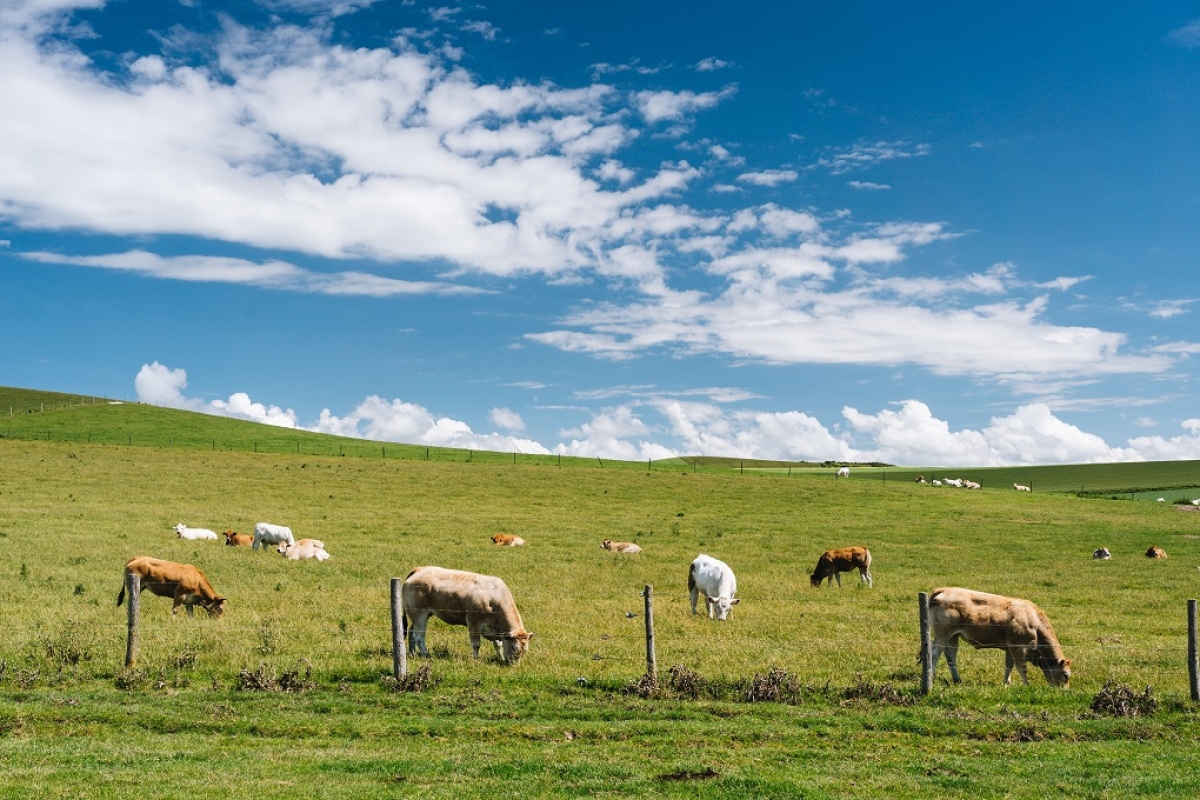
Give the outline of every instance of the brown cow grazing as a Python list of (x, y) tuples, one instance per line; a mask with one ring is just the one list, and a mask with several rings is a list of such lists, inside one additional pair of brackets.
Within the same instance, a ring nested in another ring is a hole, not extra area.
[(252, 546), (254, 538), (252, 534), (240, 534), (231, 530), (226, 530), (224, 534), (226, 541), (226, 546)]
[(521, 537), (517, 535), (507, 534), (497, 534), (491, 537), (493, 544), (500, 546), (521, 546), (526, 544), (525, 540)]
[(873, 588), (873, 579), (870, 573), (872, 558), (870, 551), (864, 546), (855, 546), (827, 551), (820, 556), (815, 569), (810, 578), (811, 585), (815, 588), (819, 588), (823, 580), (828, 579), (830, 586), (836, 578), (839, 588), (841, 588), (840, 573), (858, 569), (860, 573), (860, 581)]
[(1167, 556), (1166, 552), (1161, 547), (1155, 546), (1151, 546), (1146, 552), (1145, 554), (1147, 558), (1161, 559), (1165, 559)]
[(481, 638), (494, 642), (498, 656), (508, 663), (516, 663), (526, 651), (533, 634), (526, 631), (510, 591), (501, 578), (432, 566), (424, 566), (413, 570), (405, 579), (402, 589), (404, 634), (408, 639), (408, 651), (428, 655), (425, 638), (429, 617), (434, 616), (451, 625), (467, 626), (474, 657), (478, 657)]
[[(129, 560), (125, 567), (125, 575), (138, 574), (140, 578), (140, 587), (143, 592), (148, 589), (155, 595), (173, 598), (172, 615), (176, 614), (181, 604), (185, 606), (189, 616), (193, 616), (193, 606), (199, 604), (212, 616), (220, 617), (223, 613), (226, 598), (218, 596), (201, 571), (194, 566), (143, 556)], [(126, 587), (124, 583), (117, 599), (117, 606), (121, 606), (125, 601)]]
[(627, 542), (614, 542), (609, 539), (604, 539), (601, 545), (602, 549), (620, 553), (634, 554), (642, 552), (642, 548), (635, 543)]
[(956, 663), (959, 639), (963, 639), (976, 648), (1004, 649), (1006, 654), (1005, 685), (1009, 685), (1014, 665), (1025, 684), (1029, 683), (1026, 671), (1027, 660), (1040, 668), (1050, 684), (1063, 687), (1068, 685), (1071, 673), (1071, 661), (1065, 657), (1049, 620), (1039, 607), (1027, 600), (950, 587), (935, 589), (930, 597), (929, 605), (933, 644), (933, 671), (939, 658), (944, 652), (954, 683), (961, 682)]

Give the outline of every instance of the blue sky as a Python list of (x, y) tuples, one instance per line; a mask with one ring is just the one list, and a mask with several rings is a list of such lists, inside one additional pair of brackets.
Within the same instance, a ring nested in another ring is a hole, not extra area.
[(562, 3), (522, 0), (460, 5), (399, 1), (6, 0), (0, 21), (0, 384), (118, 397), (366, 438), (472, 448), (640, 459), (692, 454), (952, 466), (1200, 458), (1196, 265), (1200, 254), (1200, 11), (1192, 4), (923, 4), (919, 12), (884, 2)]

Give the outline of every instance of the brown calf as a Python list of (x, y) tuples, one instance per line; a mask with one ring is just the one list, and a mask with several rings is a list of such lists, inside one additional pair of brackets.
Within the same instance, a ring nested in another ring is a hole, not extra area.
[(830, 586), (836, 578), (839, 588), (841, 587), (840, 573), (858, 569), (860, 573), (860, 581), (873, 588), (873, 579), (870, 573), (872, 558), (870, 551), (864, 546), (854, 546), (827, 551), (820, 556), (815, 569), (810, 578), (811, 585), (815, 588), (819, 588), (823, 580), (828, 579)]
[(226, 541), (226, 546), (252, 546), (254, 537), (250, 534), (240, 534), (228, 529), (224, 534)]

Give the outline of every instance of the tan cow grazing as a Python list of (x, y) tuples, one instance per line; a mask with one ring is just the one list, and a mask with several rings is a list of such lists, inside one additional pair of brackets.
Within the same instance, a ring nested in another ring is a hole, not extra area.
[(619, 553), (634, 554), (642, 552), (642, 548), (635, 543), (627, 542), (614, 542), (609, 539), (603, 539), (601, 546), (603, 549)]
[(481, 638), (489, 640), (495, 645), (498, 656), (507, 663), (516, 663), (526, 651), (533, 634), (526, 631), (510, 591), (501, 578), (432, 566), (424, 566), (413, 570), (406, 578), (402, 587), (404, 635), (408, 638), (408, 653), (417, 652), (427, 656), (426, 633), (429, 617), (434, 616), (451, 625), (467, 626), (474, 657), (478, 657)]
[(1009, 685), (1014, 665), (1025, 684), (1029, 683), (1026, 671), (1027, 660), (1040, 668), (1050, 684), (1062, 687), (1068, 686), (1071, 673), (1071, 661), (1065, 657), (1049, 620), (1039, 607), (1027, 600), (979, 592), (957, 587), (935, 589), (930, 597), (929, 608), (933, 642), (932, 655), (934, 672), (940, 657), (944, 652), (954, 683), (962, 682), (956, 666), (959, 640), (963, 639), (976, 648), (1003, 649), (1006, 654), (1005, 685)]
[(226, 530), (224, 534), (226, 542), (226, 546), (252, 546), (254, 537), (250, 534), (240, 534), (231, 530)]
[(1165, 559), (1167, 556), (1166, 552), (1160, 547), (1156, 546), (1152, 546), (1146, 551), (1145, 556), (1148, 558), (1161, 559)]
[[(172, 615), (176, 614), (181, 604), (185, 606), (189, 616), (193, 616), (193, 606), (199, 604), (212, 616), (218, 617), (223, 614), (226, 598), (218, 596), (213, 588), (200, 570), (194, 566), (143, 556), (139, 556), (128, 561), (125, 567), (125, 574), (139, 574), (141, 591), (149, 590), (155, 595), (173, 598)], [(126, 587), (123, 583), (116, 605), (121, 606), (125, 601)]]
[(525, 540), (521, 537), (517, 535), (507, 534), (495, 534), (491, 538), (492, 543), (499, 546), (521, 546), (526, 544)]
[(823, 580), (827, 579), (830, 585), (836, 580), (840, 589), (841, 585), (840, 573), (858, 569), (860, 573), (860, 583), (866, 583), (869, 587), (873, 587), (873, 579), (870, 573), (872, 558), (870, 551), (864, 546), (854, 546), (828, 551), (822, 554), (810, 579), (812, 587), (819, 588)]

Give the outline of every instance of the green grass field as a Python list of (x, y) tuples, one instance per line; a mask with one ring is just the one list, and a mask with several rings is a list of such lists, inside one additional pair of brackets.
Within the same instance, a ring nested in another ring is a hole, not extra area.
[[(1188, 485), (1197, 464), (1060, 468), (1060, 491), (1049, 491), (1054, 468), (1039, 468), (1033, 494), (1012, 492), (1013, 472), (987, 478), (982, 492), (917, 486), (902, 468), (854, 468), (851, 480), (836, 481), (830, 469), (724, 463), (627, 464), (574, 460), (402, 449), (376, 457), (374, 444), (271, 429), (164, 409), (104, 403), (25, 413), (25, 428), (0, 427), (0, 797), (125, 797), (132, 794), (285, 797), (455, 797), (489, 790), (526, 796), (851, 797), (1196, 797), (1200, 792), (1197, 710), (1188, 694), (1186, 600), (1200, 593), (1200, 514), (1174, 505), (1076, 496), (1072, 480), (1109, 491)], [(962, 686), (949, 686), (944, 664), (929, 698), (917, 691), (917, 594), (948, 583), (1030, 598), (1046, 609), (1076, 670), (1070, 689), (1053, 690), (1034, 669), (1031, 686), (1002, 687), (1003, 657), (996, 651), (961, 652)], [(471, 659), (465, 629), (430, 624), (431, 659), (410, 662), (426, 684), (403, 692), (390, 685), (389, 579), (429, 563), (500, 575), (508, 584), (535, 639), (519, 666)], [(168, 599), (143, 596), (138, 664), (124, 669), (126, 611), (115, 606), (124, 560), (143, 554), (196, 564), (230, 601), (224, 619), (171, 617)], [(174, 523), (246, 532), (263, 519), (325, 541), (333, 559), (320, 565), (173, 537)], [(701, 551), (728, 561), (738, 573), (741, 602), (727, 624), (690, 616), (686, 588), (687, 564)], [(806, 578), (821, 550), (850, 543), (872, 547), (876, 586), (811, 589)], [(646, 671), (641, 590), (653, 584), (660, 690), (643, 696), (631, 688)], [(1151, 696), (1158, 706), (1135, 718), (1092, 710), (1109, 681)], [(640, 542), (643, 555), (621, 558), (599, 549), (602, 537)], [(487, 539), (496, 532), (520, 533), (529, 546), (497, 549)], [(1154, 543), (1169, 552), (1164, 562), (1141, 556)], [(1103, 544), (1114, 560), (1094, 563), (1089, 553)]]

